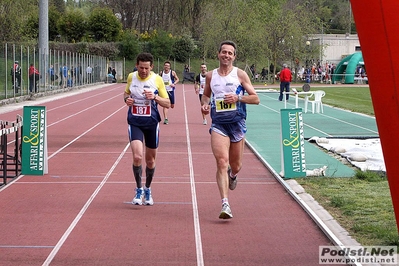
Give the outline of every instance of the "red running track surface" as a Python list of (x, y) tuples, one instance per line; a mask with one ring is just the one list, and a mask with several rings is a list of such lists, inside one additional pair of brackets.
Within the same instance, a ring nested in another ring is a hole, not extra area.
[[(151, 206), (136, 206), (129, 203), (133, 199), (135, 186), (132, 170), (132, 157), (127, 138), (126, 108), (122, 96), (125, 84), (106, 84), (96, 89), (42, 103), (47, 109), (49, 173), (43, 176), (22, 176), (0, 190), (0, 214), (2, 231), (0, 235), (0, 265), (236, 265), (318, 265), (318, 248), (322, 245), (332, 245), (312, 220), (246, 146), (244, 154), (243, 165), (236, 190), (230, 192), (229, 199), (234, 217), (230, 220), (219, 220), (221, 203), (215, 179), (216, 166), (210, 147), (209, 125), (203, 126), (198, 96), (194, 92), (192, 84), (181, 84), (177, 86), (175, 108), (169, 110), (169, 125), (161, 124), (160, 143), (152, 189), (155, 204)], [(23, 114), (21, 109), (0, 115), (2, 120), (14, 120), (17, 114)]]

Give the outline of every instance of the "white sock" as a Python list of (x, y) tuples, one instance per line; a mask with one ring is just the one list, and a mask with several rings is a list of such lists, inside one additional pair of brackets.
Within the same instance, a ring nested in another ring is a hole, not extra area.
[(225, 203), (229, 204), (228, 203), (228, 198), (223, 198), (222, 201), (222, 205)]

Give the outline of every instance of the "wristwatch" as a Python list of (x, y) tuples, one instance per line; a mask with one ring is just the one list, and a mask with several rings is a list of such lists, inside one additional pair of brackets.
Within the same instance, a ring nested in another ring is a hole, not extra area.
[(242, 98), (242, 95), (240, 93), (238, 96), (238, 102), (241, 102)]

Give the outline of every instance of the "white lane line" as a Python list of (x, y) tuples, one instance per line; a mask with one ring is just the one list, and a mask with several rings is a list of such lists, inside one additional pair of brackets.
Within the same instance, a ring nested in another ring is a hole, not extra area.
[[(73, 114), (63, 118), (51, 124), (47, 125), (47, 128), (64, 121), (79, 114), (84, 112), (97, 106), (113, 99), (120, 96), (119, 94), (100, 102), (99, 102), (96, 104), (82, 110)], [(90, 96), (92, 97), (87, 97), (84, 99), (73, 102), (74, 103), (84, 100), (95, 96)], [(10, 145), (16, 141), (14, 140), (8, 142), (7, 145)], [(62, 107), (66, 106), (72, 103), (70, 103), (66, 104), (59, 107)], [(50, 110), (45, 111), (48, 112), (56, 109), (58, 108), (54, 108)]]
[(127, 150), (130, 146), (128, 143), (122, 152), (108, 172), (102, 181), (97, 188), (90, 197), (89, 199), (80, 211), (63, 235), (51, 252), (45, 261), (44, 260), (43, 266), (49, 266), (52, 261), (58, 252), (73, 230), (88, 208), (100, 191), (110, 176), (125, 154)]
[(184, 105), (185, 123), (186, 132), (187, 140), (187, 145), (188, 157), (190, 173), (190, 179), (192, 198), (192, 202), (193, 212), (195, 236), (196, 247), (197, 261), (197, 265), (202, 266), (204, 265), (201, 237), (199, 218), (198, 207), (196, 193), (195, 183), (194, 176), (194, 172), (192, 156), (190, 137), (189, 130), (187, 112), (187, 108), (186, 101), (184, 83), (183, 86), (183, 101)]
[[(47, 112), (53, 111), (58, 109), (61, 108), (77, 103), (88, 100), (88, 99), (100, 96), (101, 95), (109, 93), (115, 90), (118, 90), (118, 94), (120, 97), (120, 88), (118, 87), (111, 90), (104, 91), (100, 93), (96, 92), (95, 94), (89, 94), (91, 95), (71, 102), (69, 102), (63, 105), (60, 105), (51, 109), (48, 109)], [(53, 100), (57, 100), (59, 99), (55, 99)], [(112, 98), (114, 98), (113, 96)]]
[[(95, 107), (111, 100), (117, 97), (120, 97), (120, 95), (116, 95), (103, 101), (97, 103), (79, 111), (72, 114), (63, 118), (58, 120), (55, 122), (51, 124), (47, 125), (47, 127), (50, 127), (54, 125), (64, 121), (68, 119), (84, 112)], [(124, 104), (123, 107), (126, 107)]]
[[(378, 131), (376, 131), (372, 129), (366, 128), (359, 125), (342, 120), (335, 117), (329, 116), (321, 113), (318, 115), (321, 115), (331, 120), (335, 120), (343, 124), (346, 124), (356, 128), (358, 128), (378, 135), (379, 134)], [(321, 130), (311, 126), (309, 124), (305, 123), (304, 124), (304, 125), (314, 130), (331, 137), (332, 135), (329, 134)], [(272, 111), (276, 113), (280, 113), (280, 111), (269, 107), (263, 104), (260, 104), (260, 106), (264, 107), (267, 109)], [(358, 115), (362, 116), (372, 119), (376, 119), (373, 117), (361, 114)], [(266, 97), (270, 99), (274, 99), (273, 97), (267, 96)], [(293, 104), (287, 103), (290, 105), (294, 106)], [(346, 110), (340, 109), (344, 111)]]
[(125, 106), (122, 107), (115, 111), (111, 114), (93, 126), (71, 141), (53, 153), (47, 158), (50, 159), (67, 147), (76, 141), (89, 132), (104, 122), (117, 113), (121, 110), (127, 107)]
[[(102, 120), (98, 123), (94, 125), (94, 126), (87, 130), (71, 141), (53, 153), (48, 157), (48, 161), (49, 160), (57, 154), (76, 141), (89, 132), (102, 123), (121, 110), (125, 108), (125, 106), (123, 106)], [(16, 183), (17, 183), (18, 180), (23, 178), (25, 176), (23, 175), (19, 175), (13, 182), (9, 182), (7, 185), (0, 187), (0, 192), (1, 192), (12, 185)]]
[[(341, 123), (345, 124), (358, 128), (362, 129), (366, 131), (368, 131), (372, 133), (374, 133), (378, 135), (379, 133), (380, 132), (367, 128), (366, 128), (356, 124), (350, 123), (346, 121), (339, 119), (335, 117), (330, 116), (323, 114), (319, 114), (321, 115), (328, 118), (332, 120), (335, 120)], [(365, 116), (363, 117), (367, 117), (369, 116)]]

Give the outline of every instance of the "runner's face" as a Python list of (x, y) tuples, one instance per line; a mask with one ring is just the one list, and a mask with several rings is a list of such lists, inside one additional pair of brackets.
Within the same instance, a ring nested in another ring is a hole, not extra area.
[(235, 50), (233, 46), (226, 44), (224, 45), (222, 45), (221, 50), (218, 54), (218, 57), (221, 65), (232, 65), (232, 64), (235, 59)]
[(147, 62), (139, 61), (139, 64), (135, 67), (137, 67), (138, 74), (140, 78), (144, 79), (148, 77), (150, 74), (153, 67), (149, 61)]
[(166, 63), (165, 65), (164, 63), (164, 72), (168, 73), (171, 67), (170, 68), (170, 64)]
[(203, 65), (202, 64), (201, 69), (202, 74), (206, 73), (207, 71), (207, 67)]

